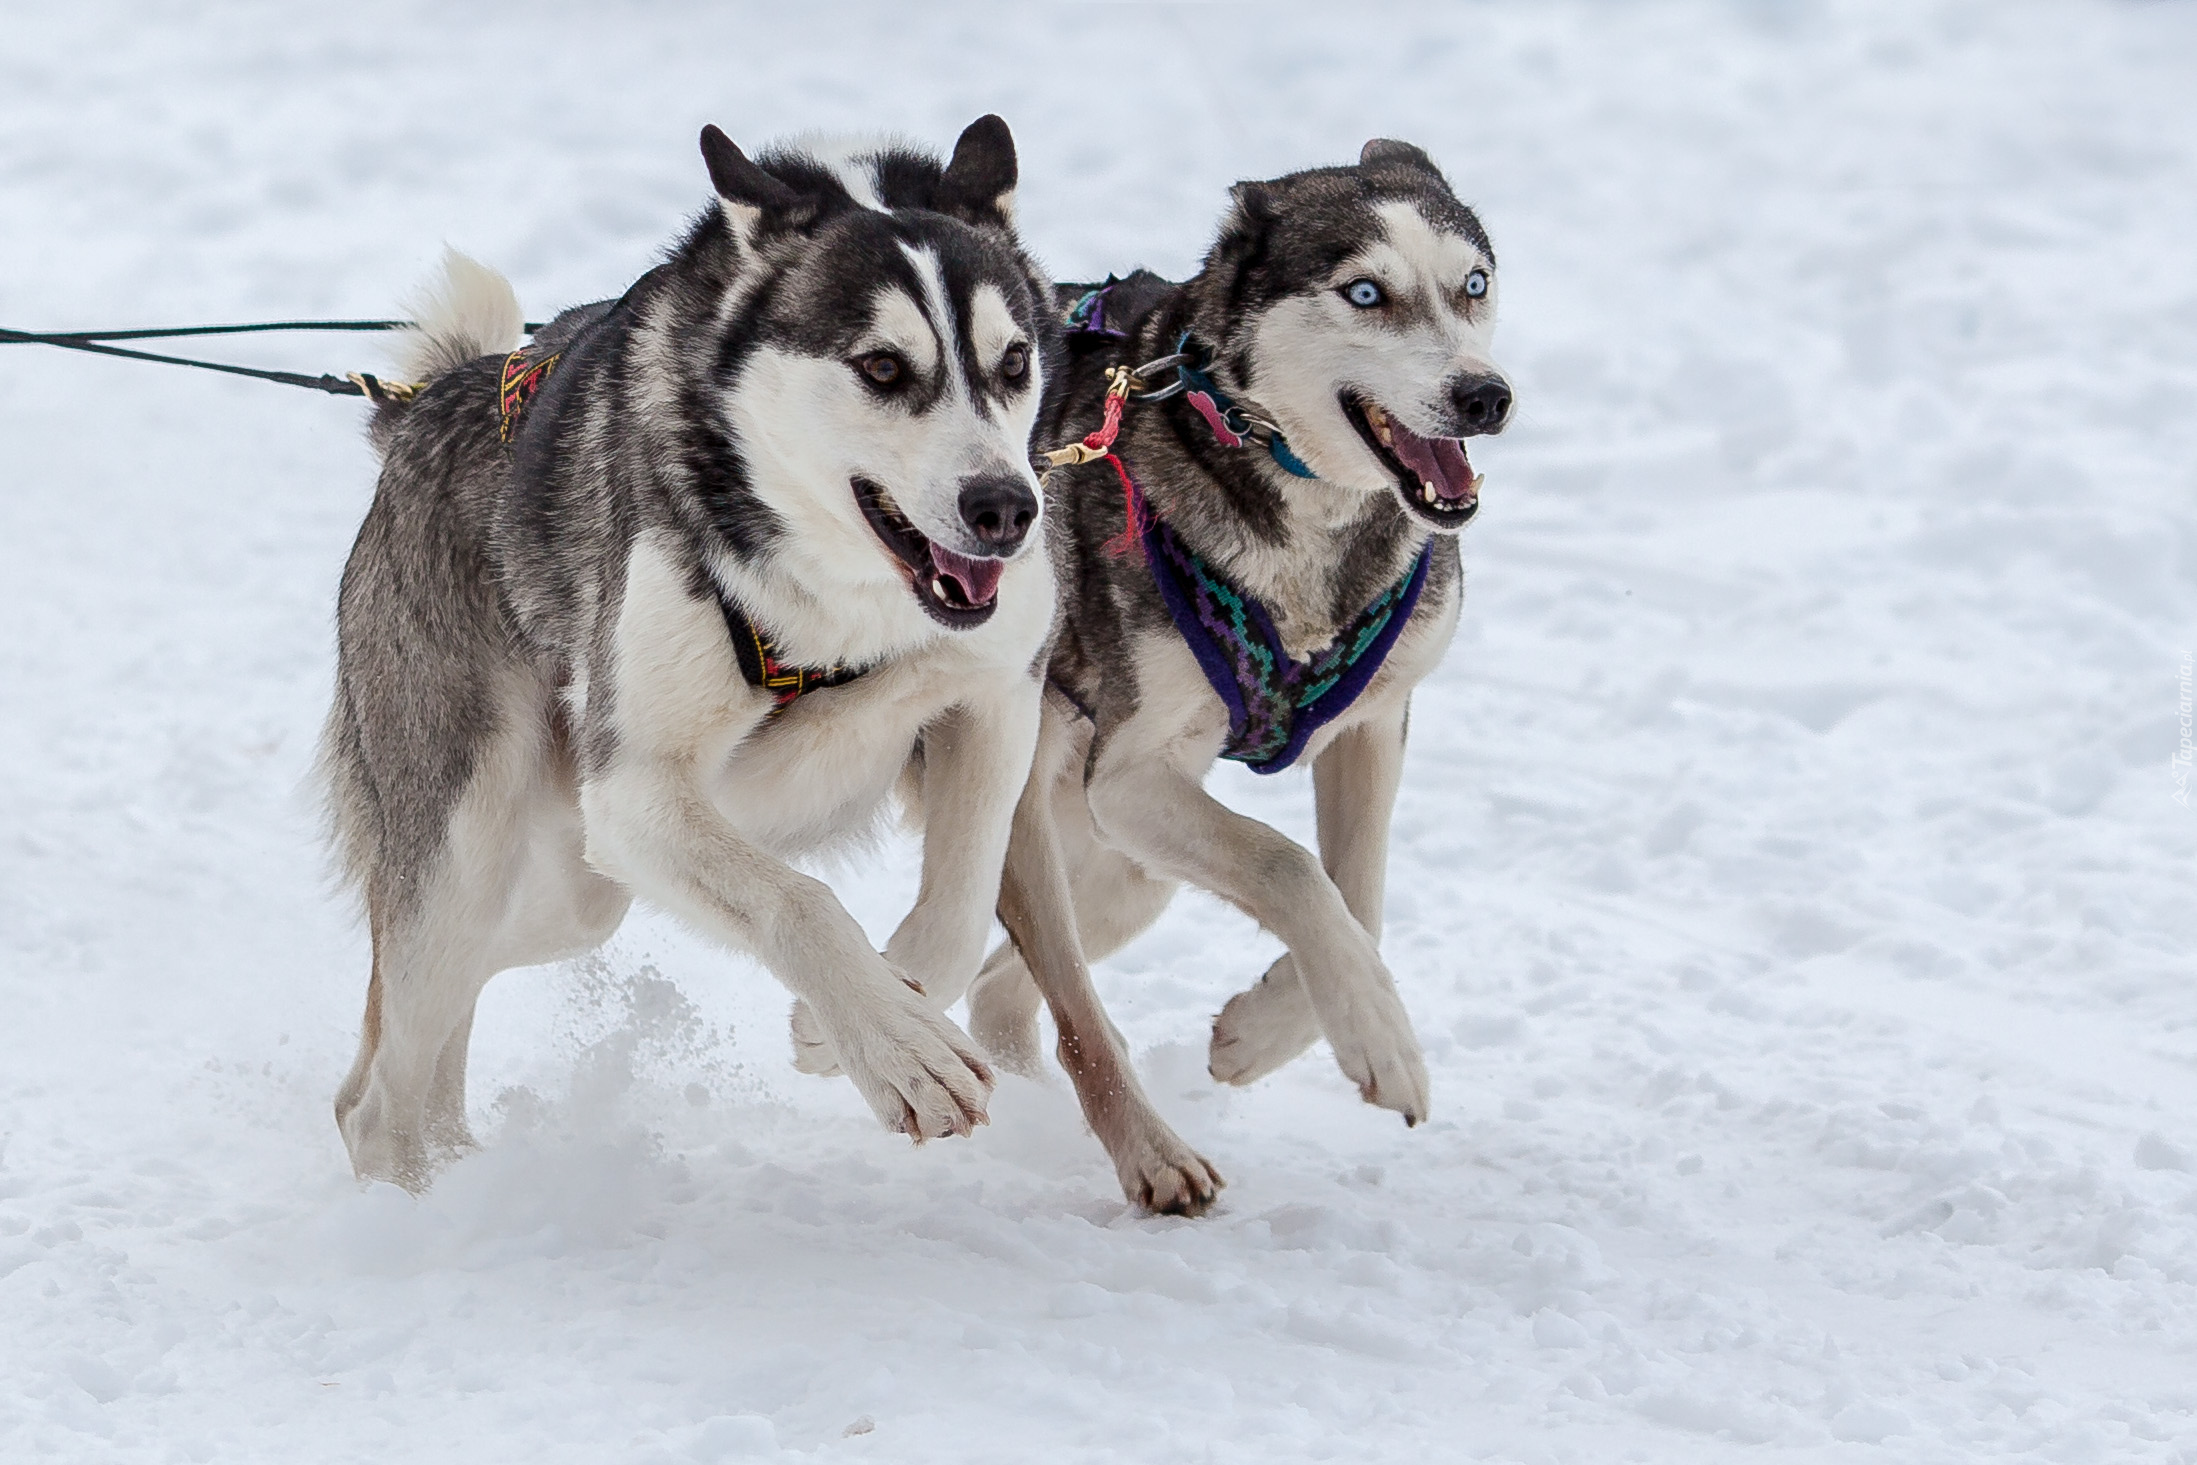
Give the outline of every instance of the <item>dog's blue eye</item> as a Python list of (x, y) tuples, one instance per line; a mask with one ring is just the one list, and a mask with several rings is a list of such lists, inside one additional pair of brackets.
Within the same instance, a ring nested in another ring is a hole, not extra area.
[(1385, 303), (1386, 297), (1380, 285), (1369, 279), (1360, 278), (1345, 285), (1341, 292), (1352, 305), (1362, 309), (1375, 307)]
[(899, 383), (905, 372), (904, 363), (895, 355), (888, 352), (878, 352), (859, 358), (855, 364), (858, 370), (874, 385), (881, 388), (893, 387)]
[(1474, 269), (1468, 276), (1465, 283), (1465, 293), (1472, 298), (1481, 298), (1486, 294), (1488, 287), (1488, 277), (1484, 270)]

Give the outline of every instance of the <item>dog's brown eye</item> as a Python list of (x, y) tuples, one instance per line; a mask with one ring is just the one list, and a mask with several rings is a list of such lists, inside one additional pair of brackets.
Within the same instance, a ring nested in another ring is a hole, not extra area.
[(891, 353), (881, 352), (871, 354), (858, 359), (856, 366), (871, 383), (883, 387), (893, 386), (900, 382), (904, 374), (904, 365), (900, 359)]
[(1008, 348), (1002, 357), (999, 369), (1002, 376), (1009, 381), (1020, 381), (1027, 375), (1029, 361), (1028, 347), (1018, 344)]

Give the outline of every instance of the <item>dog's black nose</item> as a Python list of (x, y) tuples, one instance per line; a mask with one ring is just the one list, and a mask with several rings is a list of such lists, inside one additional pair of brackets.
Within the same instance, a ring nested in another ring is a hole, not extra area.
[(1461, 378), (1453, 385), (1451, 395), (1457, 411), (1461, 437), (1499, 432), (1505, 424), (1512, 405), (1512, 393), (1509, 383), (1500, 376), (1473, 376)]
[(1011, 554), (1021, 546), (1039, 512), (1038, 499), (1022, 479), (1001, 473), (964, 480), (958, 497), (959, 514), (979, 542), (1001, 555)]

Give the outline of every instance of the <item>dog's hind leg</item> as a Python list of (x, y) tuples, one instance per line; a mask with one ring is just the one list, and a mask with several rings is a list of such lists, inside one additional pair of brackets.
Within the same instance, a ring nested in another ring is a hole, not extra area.
[[(1317, 836), (1323, 865), (1355, 918), (1377, 944), (1381, 935), (1390, 823), (1403, 765), (1404, 717), (1370, 719), (1345, 729), (1323, 750), (1314, 767)], [(1246, 1084), (1274, 1071), (1308, 1049), (1322, 1034), (1319, 1016), (1291, 955), (1284, 953), (1256, 984), (1233, 997), (1214, 1020), (1209, 1052), (1209, 1073), (1222, 1082)]]
[(503, 700), (504, 722), (482, 749), (435, 860), (408, 898), (371, 900), (375, 961), (359, 1058), (337, 1102), (338, 1120), (358, 1174), (421, 1190), (443, 1160), (472, 1143), (465, 1119), (466, 1056), (477, 997), (494, 973), (590, 949), (614, 930), (628, 903), (624, 892), (584, 864), (574, 773), (562, 741), (543, 714), (543, 698), (523, 694)]
[[(1134, 1203), (1156, 1212), (1195, 1215), (1209, 1208), (1223, 1182), (1219, 1174), (1163, 1121), (1141, 1089), (1121, 1038), (1101, 1006), (1075, 934), (1076, 920), (1061, 852), (1052, 822), (1050, 790), (1034, 778), (1018, 804), (1000, 889), (998, 913), (1027, 968), (1052, 1011), (1058, 1033), (1058, 1056), (1072, 1081), (1088, 1123), (1115, 1164), (1125, 1195)], [(1040, 764), (1052, 761), (1041, 746)]]
[(375, 921), (376, 970), (370, 984), (358, 1058), (336, 1102), (337, 1120), (359, 1178), (390, 1181), (416, 1191), (424, 1189), (440, 1163), (466, 1142), (461, 1094), (456, 1105), (436, 1104), (436, 1070), (453, 1037), (468, 1024), (474, 1002), (487, 977), (478, 943), (460, 928), (466, 913), (454, 908), (467, 903), (446, 889), (429, 896), (397, 919)]
[(436, 1058), (428, 1093), (424, 1131), (431, 1153), (455, 1153), (477, 1147), (466, 1118), (466, 1075), (470, 1038), (479, 995), (476, 988), (474, 1003), (468, 1005)]

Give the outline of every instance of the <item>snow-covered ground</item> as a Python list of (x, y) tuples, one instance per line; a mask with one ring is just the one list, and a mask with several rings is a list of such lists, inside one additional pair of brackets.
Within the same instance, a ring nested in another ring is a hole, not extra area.
[[(1194, 1224), (1129, 1214), (1063, 1086), (1005, 1082), (977, 1138), (915, 1150), (879, 1131), (849, 1087), (792, 1073), (776, 983), (656, 918), (637, 917), (597, 961), (502, 978), (477, 1027), (473, 1101), (486, 1146), (422, 1200), (353, 1184), (327, 1106), (356, 1034), (366, 941), (325, 881), (304, 779), (329, 677), (331, 590), (374, 474), (353, 403), (177, 371), (0, 347), (0, 1458), (23, 1460), (1715, 1461), (2197, 1461), (2197, 820), (2177, 779), (2197, 622), (2197, 9), (2139, 4), (1442, 8), (469, 7), (393, 0), (370, 6), (16, 6), (0, 29), (0, 324), (36, 328), (385, 311), (449, 240), (507, 268), (534, 311), (617, 292), (705, 197), (694, 133), (891, 126), (940, 144), (986, 109), (1017, 128), (1029, 238), (1062, 277), (1192, 265), (1231, 179), (1348, 158), (1376, 133), (1423, 142), (1485, 214), (1505, 267), (1502, 349), (1524, 416), (1486, 460), (1463, 637), (1416, 712), (1386, 946), (1430, 1050), (1438, 1119), (1415, 1133), (1361, 1104), (1322, 1055), (1245, 1092), (1203, 1078), (1205, 1020), (1275, 949), (1231, 911), (1193, 897), (1100, 975), (1163, 1105), (1231, 1178), (1219, 1212)], [(887, 931), (913, 888), (911, 852), (896, 844), (834, 877), (872, 930)], [(1308, 837), (1308, 783), (1225, 772), (1227, 796)], [(239, 353), (319, 370), (379, 364), (365, 341), (335, 337)]]

